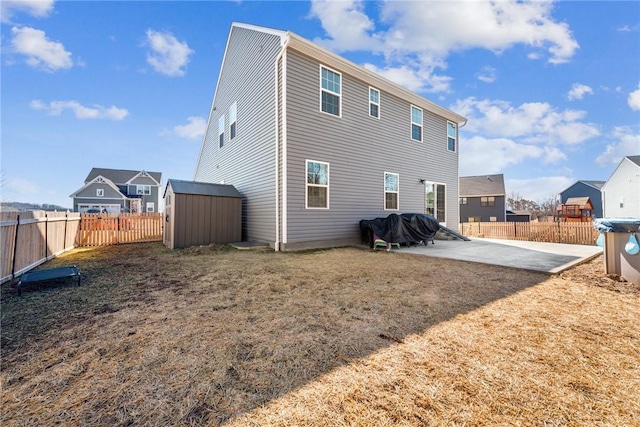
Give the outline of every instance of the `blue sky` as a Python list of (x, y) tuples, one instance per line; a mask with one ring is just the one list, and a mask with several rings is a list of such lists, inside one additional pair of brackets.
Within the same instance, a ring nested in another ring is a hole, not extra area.
[(220, 2), (216, 1), (2, 1), (1, 138), (2, 200), (72, 206), (69, 195), (81, 187), (91, 167), (160, 171), (164, 178), (192, 179), (231, 23), (241, 22), (295, 32), (470, 119), (460, 131), (460, 176), (504, 173), (508, 194), (515, 193), (530, 200), (543, 201), (579, 180), (606, 180), (624, 155), (640, 155), (640, 2), (483, 2), (263, 1)]

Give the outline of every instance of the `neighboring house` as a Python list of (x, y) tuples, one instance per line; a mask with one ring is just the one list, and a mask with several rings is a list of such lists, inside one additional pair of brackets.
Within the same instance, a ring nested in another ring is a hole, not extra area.
[(426, 213), (435, 215), (441, 223), (457, 230), (458, 220), (458, 126), (467, 122), (465, 118), (414, 93), (293, 33), (234, 22), (231, 27), (203, 142), (194, 175), (195, 181), (231, 184), (243, 195), (243, 239), (267, 242), (278, 251), (360, 244), (359, 220), (404, 213)]
[(159, 196), (161, 184), (161, 173), (130, 170), (93, 168), (85, 180), (85, 185), (71, 195), (73, 199), (73, 209), (77, 212), (106, 212), (113, 213), (124, 212), (135, 213), (159, 211)]
[(608, 218), (617, 217), (627, 217), (640, 218), (640, 155), (624, 157), (602, 188), (602, 194), (604, 210), (604, 217)]
[(562, 222), (591, 222), (593, 218), (593, 210), (594, 206), (589, 197), (573, 197), (566, 200), (566, 202), (557, 207), (557, 221)]
[(566, 204), (569, 198), (584, 197), (588, 197), (593, 205), (592, 217), (597, 218), (603, 218), (602, 199), (602, 195), (601, 190), (606, 181), (602, 181), (580, 180), (575, 183), (560, 193), (560, 204)]
[(531, 222), (531, 212), (524, 210), (506, 210), (506, 222)]
[(502, 174), (494, 175), (470, 176), (459, 178), (459, 196), (460, 222), (502, 222), (506, 221), (506, 195), (504, 183), (504, 178)]

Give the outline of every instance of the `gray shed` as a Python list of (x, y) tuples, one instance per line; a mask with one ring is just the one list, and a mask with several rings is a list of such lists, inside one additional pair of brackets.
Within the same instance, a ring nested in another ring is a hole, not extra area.
[(228, 185), (169, 179), (164, 192), (165, 208), (165, 222), (163, 242), (170, 249), (215, 243), (221, 244), (241, 241), (242, 225), (242, 196), (234, 186)]

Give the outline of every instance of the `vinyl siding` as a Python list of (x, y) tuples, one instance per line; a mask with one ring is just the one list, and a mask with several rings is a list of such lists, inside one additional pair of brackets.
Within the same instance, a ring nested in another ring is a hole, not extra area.
[[(625, 158), (616, 169), (602, 189), (604, 201), (604, 216), (609, 218), (614, 217), (629, 217), (640, 218), (640, 168), (631, 161)], [(620, 209), (619, 200), (622, 196), (624, 203), (624, 207)]]
[[(420, 179), (446, 184), (446, 223), (451, 228), (458, 228), (458, 153), (447, 151), (447, 120), (430, 112), (425, 105), (415, 105), (423, 109), (423, 143), (411, 140), (410, 103), (381, 91), (380, 96), (380, 119), (369, 116), (369, 83), (355, 79), (341, 70), (328, 67), (342, 73), (342, 105), (341, 118), (320, 112), (320, 63), (296, 51), (289, 49), (287, 55), (286, 107), (287, 111), (287, 237), (287, 242), (291, 247), (306, 242), (319, 242), (318, 246), (333, 242), (360, 241), (359, 221), (396, 213), (425, 213), (425, 189)], [(330, 197), (330, 210), (305, 209), (306, 159), (330, 163), (329, 191)], [(399, 211), (384, 211), (384, 172), (399, 173)]]
[[(275, 238), (275, 75), (275, 60), (281, 48), (280, 38), (276, 35), (233, 26), (231, 33), (221, 73), (207, 127), (199, 160), (194, 176), (195, 181), (233, 184), (243, 196), (243, 239), (273, 242)], [(229, 107), (237, 101), (237, 135), (230, 141)], [(224, 147), (219, 148), (218, 120), (224, 113), (225, 119)]]
[[(76, 199), (78, 198), (99, 200), (110, 199), (118, 199), (122, 200), (123, 198), (122, 194), (109, 185), (104, 183), (95, 183), (90, 185), (86, 188), (79, 192), (75, 197)], [(100, 197), (96, 196), (97, 192), (95, 191), (98, 189), (104, 189), (104, 196)]]
[(484, 207), (481, 204), (481, 197), (467, 197), (467, 205), (459, 204), (460, 214), (460, 222), (468, 222), (469, 217), (480, 217), (482, 222), (489, 222), (491, 217), (496, 217), (497, 222), (502, 222), (506, 221), (506, 215), (505, 196), (495, 196), (495, 202), (493, 207), (488, 206)]

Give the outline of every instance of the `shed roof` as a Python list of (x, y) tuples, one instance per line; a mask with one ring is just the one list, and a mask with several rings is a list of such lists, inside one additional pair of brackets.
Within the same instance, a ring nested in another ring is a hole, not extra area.
[(187, 194), (212, 196), (229, 197), (236, 197), (241, 198), (242, 196), (238, 190), (232, 185), (208, 183), (203, 182), (168, 179), (167, 186), (165, 189), (165, 196), (166, 194), (166, 189), (170, 186), (175, 194)]
[(461, 197), (498, 196), (502, 196), (506, 195), (503, 174), (497, 174), (493, 175), (459, 177), (459, 194)]

